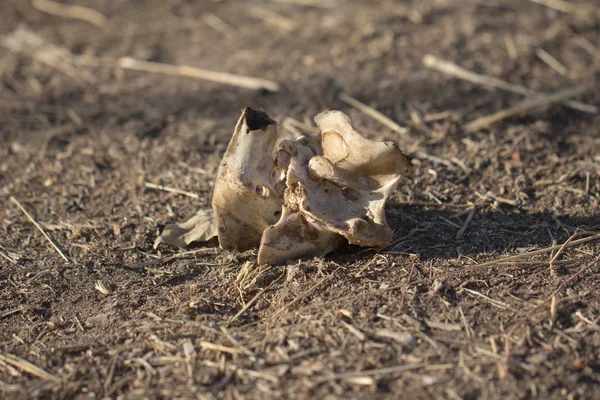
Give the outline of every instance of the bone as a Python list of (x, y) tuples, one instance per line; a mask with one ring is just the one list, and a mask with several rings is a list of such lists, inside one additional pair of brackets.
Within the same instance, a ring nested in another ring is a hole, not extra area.
[[(340, 237), (345, 237), (349, 243), (363, 246), (378, 247), (389, 244), (393, 236), (386, 220), (384, 210), (385, 202), (411, 164), (407, 156), (392, 142), (379, 142), (366, 139), (356, 131), (347, 115), (338, 111), (326, 111), (316, 116), (315, 121), (322, 132), (321, 143), (323, 154), (315, 154), (305, 150), (299, 140), (295, 142), (295, 146), (282, 142), (283, 146), (295, 148), (288, 170), (281, 221), (264, 232), (259, 253), (259, 264), (276, 264), (285, 259), (296, 259), (299, 253), (318, 255), (332, 251), (340, 242)], [(289, 232), (296, 232), (302, 245), (301, 250), (290, 245)]]
[(153, 246), (155, 250), (160, 243), (165, 243), (179, 247), (185, 247), (193, 242), (205, 242), (217, 236), (217, 226), (215, 222), (213, 209), (207, 209), (205, 210), (200, 210), (193, 216), (181, 224), (171, 224), (167, 225), (155, 241)]
[(274, 150), (278, 137), (276, 123), (263, 112), (245, 108), (238, 122), (217, 174), (213, 196), (212, 211), (200, 211), (195, 217), (180, 225), (170, 225), (157, 240), (156, 245), (162, 242), (183, 247), (193, 240), (206, 240), (217, 234), (221, 248), (242, 251), (258, 247), (258, 264), (280, 264), (300, 258), (325, 256), (345, 242), (362, 246), (384, 247), (391, 242), (392, 234), (384, 213), (386, 201), (411, 166), (410, 159), (392, 142), (380, 142), (367, 139), (357, 132), (348, 116), (340, 111), (326, 111), (316, 116), (315, 120), (321, 132), (321, 136), (302, 136), (295, 140), (282, 140)]
[(244, 251), (258, 246), (264, 229), (278, 221), (281, 212), (283, 188), (282, 173), (276, 166), (272, 154), (277, 138), (277, 124), (263, 112), (245, 108), (234, 132), (217, 173), (213, 195), (212, 205), (216, 219), (220, 246), (225, 249)]

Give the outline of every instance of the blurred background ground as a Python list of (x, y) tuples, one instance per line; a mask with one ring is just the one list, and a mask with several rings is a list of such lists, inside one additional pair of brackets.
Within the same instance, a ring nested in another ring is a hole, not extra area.
[[(465, 123), (524, 101), (520, 94), (486, 88), (425, 67), (422, 60), (427, 53), (481, 74), (547, 93), (584, 84), (585, 92), (574, 100), (596, 107), (600, 102), (595, 82), (600, 68), (600, 6), (594, 1), (505, 0), (349, 1), (336, 0), (158, 1), (93, 0), (60, 2), (3, 0), (0, 15), (0, 267), (0, 394), (5, 398), (339, 398), (600, 398), (600, 326), (599, 275), (600, 117), (558, 103), (511, 117), (480, 131), (466, 131)], [(214, 248), (186, 253), (165, 246), (154, 252), (152, 242), (164, 224), (182, 220), (209, 203), (214, 174), (242, 107), (263, 108), (287, 134), (311, 133), (314, 115), (327, 108), (346, 111), (363, 133), (372, 138), (394, 140), (414, 159), (415, 168), (400, 186), (387, 210), (395, 242), (379, 254), (350, 246), (323, 259), (295, 261), (284, 267), (256, 267), (256, 252), (234, 254)], [(269, 79), (281, 85), (277, 93), (259, 92), (190, 78), (119, 69), (119, 57), (190, 66)], [(340, 100), (342, 91), (371, 106), (408, 129), (398, 134)], [(18, 207), (17, 202), (35, 218), (71, 261), (67, 264)], [(147, 188), (148, 182), (196, 193), (198, 198)], [(65, 3), (93, 8), (68, 14)], [(560, 248), (575, 233), (571, 246)]]

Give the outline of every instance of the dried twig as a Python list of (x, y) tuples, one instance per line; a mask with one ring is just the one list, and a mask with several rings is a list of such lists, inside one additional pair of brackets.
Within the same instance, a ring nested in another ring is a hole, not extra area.
[(318, 282), (306, 291), (298, 296), (293, 300), (289, 303), (282, 307), (276, 312), (272, 316), (273, 318), (279, 315), (286, 310), (298, 302), (302, 300), (311, 294), (315, 290), (322, 285), (327, 281), (336, 275), (336, 272), (342, 267), (338, 265), (338, 268), (328, 275), (325, 276)]
[(228, 321), (227, 325), (229, 325), (234, 322), (249, 309), (252, 304), (263, 294), (265, 290), (261, 289), (249, 302), (245, 304), (241, 310), (237, 313)]
[[(552, 304), (552, 302), (556, 302), (556, 296), (560, 294), (570, 284), (576, 280), (589, 270), (592, 266), (597, 266), (600, 259), (600, 257), (596, 257), (595, 260), (585, 265), (570, 277), (562, 282), (552, 294), (512, 325), (505, 335), (505, 343), (504, 369), (506, 369), (510, 358), (510, 339), (516, 330), (521, 326), (528, 321), (530, 317), (542, 309), (546, 308), (548, 304)], [(553, 307), (557, 307), (555, 303)]]
[(10, 310), (0, 315), (0, 319), (2, 319), (6, 317), (17, 313), (25, 311), (24, 310), (24, 308), (22, 306), (16, 309)]
[(583, 17), (596, 14), (596, 15), (600, 16), (600, 10), (596, 9), (593, 9), (562, 0), (530, 0), (539, 4), (556, 10), (562, 12), (577, 15)]
[(471, 289), (465, 288), (463, 290), (473, 295), (480, 297), (484, 299), (494, 306), (499, 308), (502, 309), (509, 309), (514, 312), (518, 312), (518, 310), (504, 302), (494, 299), (493, 299), (488, 296), (484, 295), (484, 294)]
[(235, 36), (236, 30), (233, 26), (224, 21), (216, 15), (212, 13), (207, 13), (202, 16), (202, 20), (211, 28), (229, 38)]
[(236, 354), (240, 352), (241, 350), (237, 348), (230, 347), (212, 343), (210, 342), (205, 341), (201, 341), (200, 346), (202, 349), (215, 351), (232, 354)]
[(600, 239), (600, 233), (588, 237), (572, 241), (568, 241), (562, 244), (549, 247), (542, 249), (524, 253), (495, 260), (467, 267), (466, 267), (460, 272), (476, 269), (502, 264), (511, 263), (518, 259), (533, 256), (547, 253), (556, 250), (578, 245), (590, 242), (596, 240)]
[(473, 217), (475, 213), (475, 208), (471, 209), (465, 220), (465, 221), (460, 229), (457, 233), (456, 235), (456, 239), (460, 239), (463, 235), (471, 222)]
[(395, 131), (401, 134), (407, 133), (407, 129), (401, 126), (388, 117), (372, 107), (365, 104), (352, 97), (345, 93), (340, 93), (339, 98), (344, 102), (348, 104), (362, 112), (386, 126)]
[(6, 254), (3, 253), (5, 252), (0, 251), (0, 256), (4, 258), (13, 264), (17, 264), (17, 261), (13, 259), (13, 258)]
[(568, 68), (564, 65), (553, 56), (542, 48), (538, 48), (536, 51), (536, 55), (545, 63), (553, 69), (558, 73), (563, 76), (568, 76)]
[(257, 18), (262, 20), (267, 23), (277, 27), (287, 32), (290, 32), (296, 29), (298, 25), (295, 21), (291, 19), (269, 10), (265, 8), (252, 6), (249, 9), (249, 13), (253, 16)]
[(582, 234), (584, 232), (577, 231), (579, 232), (576, 232), (572, 235), (561, 245), (556, 254), (552, 258), (549, 263), (549, 264), (551, 268), (553, 267), (560, 256), (564, 251), (567, 246), (571, 243), (574, 238)]
[(330, 9), (336, 7), (335, 0), (269, 0), (272, 2), (278, 3), (291, 4), (300, 6), (315, 7), (315, 8)]
[(139, 60), (129, 57), (123, 57), (118, 60), (118, 66), (123, 69), (155, 73), (178, 76), (184, 76), (224, 84), (255, 90), (265, 90), (273, 92), (279, 91), (280, 85), (276, 82), (264, 79), (215, 71), (197, 68), (184, 65), (175, 65), (158, 63)]
[[(517, 260), (527, 257), (530, 257), (551, 252), (559, 249), (563, 247), (565, 248), (579, 245), (600, 239), (600, 233), (590, 232), (582, 232), (582, 234), (592, 234), (592, 236), (572, 241), (565, 246), (565, 243), (533, 251), (523, 253), (474, 265), (467, 266), (457, 271), (452, 271), (431, 277), (422, 279), (411, 283), (412, 286), (417, 285), (432, 281), (435, 279), (442, 279), (456, 275), (470, 272), (498, 265), (518, 263), (524, 265), (534, 265), (547, 264), (549, 261), (533, 262), (522, 262)], [(403, 288), (407, 285), (405, 284), (397, 284), (381, 290), (395, 290)], [(566, 260), (560, 263), (568, 264), (571, 260)], [(557, 265), (559, 262), (555, 262)]]
[(155, 184), (149, 182), (145, 182), (144, 185), (149, 188), (179, 194), (194, 198), (199, 198), (198, 194), (178, 189), (161, 185)]
[(66, 18), (76, 19), (88, 22), (100, 27), (104, 25), (107, 19), (103, 14), (90, 8), (74, 5), (70, 5), (47, 0), (32, 0), (33, 7), (41, 11), (49, 14)]
[[(423, 59), (423, 64), (427, 67), (457, 78), (476, 84), (508, 91), (528, 96), (543, 96), (547, 93), (541, 93), (517, 84), (510, 83), (499, 79), (475, 73), (457, 65), (451, 62), (442, 60), (432, 55), (428, 54)], [(591, 113), (598, 113), (598, 107), (571, 100), (564, 100), (563, 103), (569, 107), (581, 111)]]
[(39, 367), (17, 356), (11, 354), (5, 353), (4, 354), (0, 353), (0, 361), (4, 362), (20, 369), (26, 372), (36, 376), (42, 379), (48, 380), (57, 383), (61, 382), (59, 378), (51, 374)]
[(93, 84), (96, 80), (96, 77), (88, 71), (78, 69), (76, 63), (74, 55), (67, 49), (63, 47), (57, 46), (44, 40), (39, 36), (25, 27), (19, 27), (7, 36), (0, 37), (0, 45), (13, 52), (26, 54), (34, 59), (60, 71), (71, 78), (81, 81), (86, 81)]
[(329, 381), (365, 376), (382, 375), (400, 373), (423, 368), (430, 370), (439, 370), (450, 369), (455, 366), (451, 364), (435, 364), (419, 363), (417, 364), (398, 365), (396, 366), (388, 367), (366, 370), (358, 372), (348, 372), (335, 374), (319, 378), (314, 381), (316, 383), (323, 383)]
[(111, 294), (111, 290), (107, 288), (101, 280), (98, 280), (95, 284), (94, 286), (96, 290), (105, 295), (107, 295)]
[(59, 254), (66, 262), (71, 262), (70, 260), (63, 252), (54, 242), (44, 230), (39, 223), (35, 221), (35, 220), (19, 202), (11, 195), (10, 200), (19, 207), (19, 208), (25, 215), (44, 236)]
[(521, 114), (543, 106), (559, 102), (568, 98), (579, 95), (589, 90), (589, 86), (580, 86), (575, 88), (571, 88), (559, 91), (547, 96), (528, 99), (517, 105), (490, 115), (479, 118), (465, 125), (465, 130), (468, 132), (474, 132), (488, 127), (497, 122), (515, 115)]

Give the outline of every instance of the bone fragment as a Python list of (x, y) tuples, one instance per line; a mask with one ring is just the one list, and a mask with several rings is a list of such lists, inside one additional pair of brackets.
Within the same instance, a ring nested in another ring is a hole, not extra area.
[(386, 201), (411, 166), (410, 159), (392, 142), (380, 142), (367, 139), (357, 132), (347, 115), (339, 111), (326, 111), (316, 116), (315, 120), (321, 132), (321, 136), (302, 136), (295, 140), (284, 140), (274, 149), (278, 136), (276, 123), (263, 112), (244, 108), (217, 173), (212, 202), (213, 210), (200, 211), (196, 216), (180, 225), (170, 225), (157, 240), (156, 245), (162, 242), (183, 247), (194, 240), (206, 241), (217, 234), (221, 248), (242, 251), (258, 247), (258, 264), (277, 264), (304, 257), (324, 256), (345, 242), (362, 246), (383, 247), (390, 243), (392, 236), (384, 211)]

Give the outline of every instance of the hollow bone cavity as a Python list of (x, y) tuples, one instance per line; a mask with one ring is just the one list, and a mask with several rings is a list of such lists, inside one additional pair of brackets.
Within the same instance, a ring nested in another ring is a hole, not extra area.
[[(325, 111), (314, 118), (321, 131), (321, 138), (304, 136), (294, 141), (282, 140), (273, 156), (273, 150), (277, 137), (276, 123), (263, 112), (246, 108), (242, 114), (218, 171), (213, 196), (213, 219), (203, 218), (202, 234), (197, 240), (208, 240), (207, 236), (217, 232), (221, 248), (243, 250), (259, 246), (258, 264), (276, 264), (301, 257), (322, 256), (332, 251), (346, 239), (351, 244), (374, 247), (383, 247), (391, 241), (392, 234), (385, 217), (384, 208), (387, 199), (411, 165), (410, 161), (393, 142), (379, 142), (367, 139), (355, 130), (348, 116), (338, 111)], [(188, 244), (195, 226), (189, 221), (181, 225), (170, 225), (156, 241), (177, 245)]]

